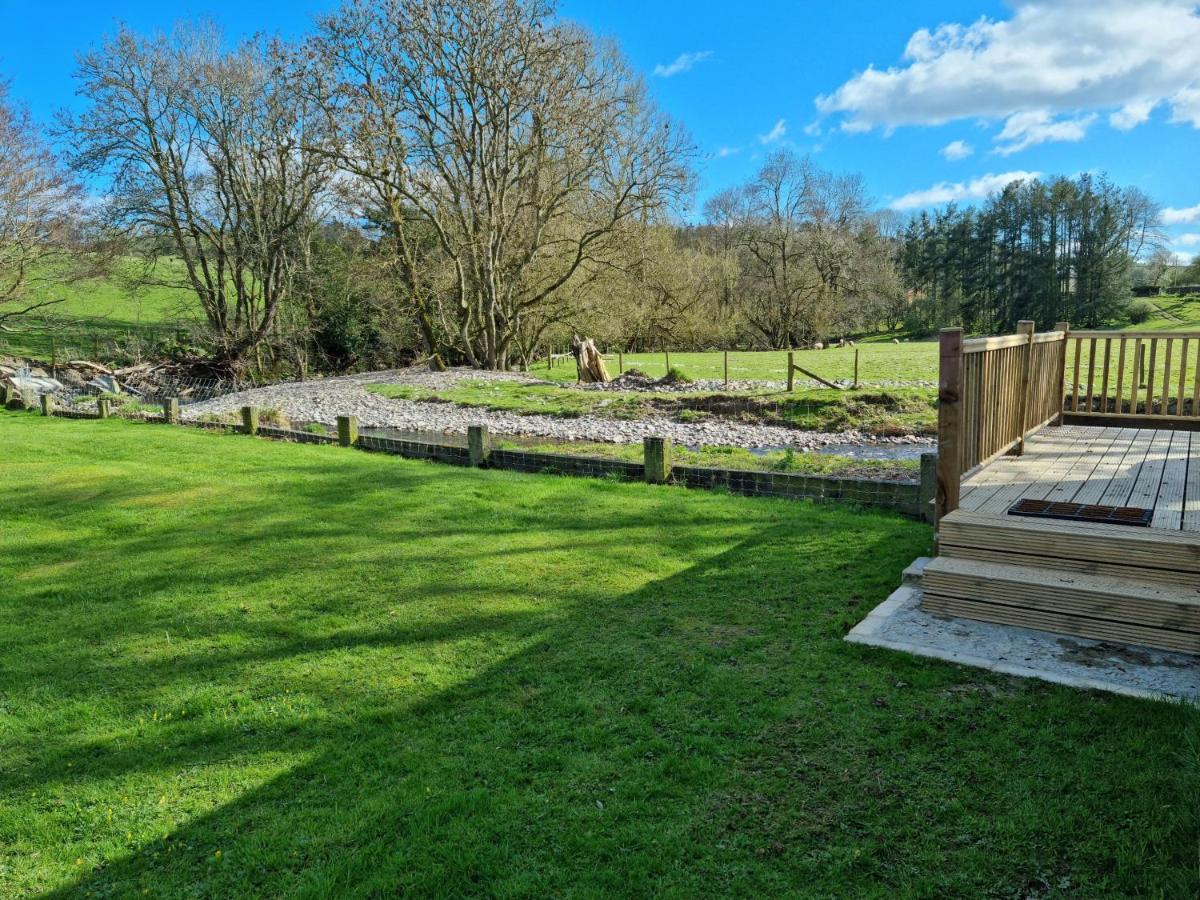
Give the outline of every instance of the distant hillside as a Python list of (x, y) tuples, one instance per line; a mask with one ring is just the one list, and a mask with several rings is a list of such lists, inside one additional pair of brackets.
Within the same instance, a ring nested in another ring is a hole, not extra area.
[[(110, 275), (71, 283), (39, 286), (30, 295), (35, 299), (59, 299), (64, 301), (8, 325), (10, 330), (0, 333), (0, 355), (27, 356), (48, 361), (53, 358), (109, 356), (123, 345), (157, 340), (198, 321), (195, 297), (189, 291), (157, 285), (139, 286), (135, 282), (142, 269), (141, 262), (129, 260), (118, 264)], [(154, 278), (164, 281), (174, 280), (180, 273), (180, 264), (171, 258), (157, 262)]]

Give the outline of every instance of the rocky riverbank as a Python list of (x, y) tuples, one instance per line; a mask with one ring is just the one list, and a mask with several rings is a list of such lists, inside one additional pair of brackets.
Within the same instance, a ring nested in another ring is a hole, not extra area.
[(665, 436), (681, 444), (816, 450), (834, 445), (932, 445), (931, 438), (913, 436), (878, 438), (854, 430), (837, 433), (802, 431), (788, 428), (711, 419), (700, 422), (680, 422), (661, 415), (632, 420), (587, 416), (568, 418), (462, 407), (451, 403), (390, 399), (366, 391), (367, 384), (405, 384), (437, 390), (446, 388), (463, 379), (516, 380), (533, 383), (534, 379), (515, 373), (484, 372), (472, 369), (458, 369), (437, 373), (422, 367), (275, 385), (231, 394), (185, 407), (182, 415), (189, 419), (232, 413), (247, 405), (276, 409), (292, 421), (334, 423), (338, 416), (356, 416), (363, 427), (388, 427), (413, 431), (460, 434), (473, 424), (485, 424), (496, 435), (617, 443), (635, 443), (647, 436)]

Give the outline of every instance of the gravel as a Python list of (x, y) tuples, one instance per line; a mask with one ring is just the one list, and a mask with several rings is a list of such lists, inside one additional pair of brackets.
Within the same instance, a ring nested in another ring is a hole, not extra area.
[(842, 444), (901, 445), (932, 445), (930, 438), (913, 436), (880, 438), (856, 431), (833, 433), (802, 431), (774, 426), (715, 421), (679, 423), (664, 416), (633, 420), (616, 420), (593, 416), (565, 418), (461, 407), (450, 403), (414, 401), (386, 398), (365, 390), (371, 384), (401, 384), (436, 389), (449, 387), (460, 380), (513, 380), (537, 384), (537, 380), (518, 373), (491, 372), (461, 368), (439, 373), (420, 367), (281, 384), (248, 390), (183, 407), (183, 418), (193, 420), (205, 415), (235, 412), (245, 405), (277, 409), (292, 420), (334, 424), (338, 416), (356, 416), (363, 427), (389, 427), (404, 430), (462, 435), (469, 425), (484, 424), (496, 435), (614, 443), (637, 443), (647, 436), (661, 436), (689, 446), (709, 445), (810, 450)]

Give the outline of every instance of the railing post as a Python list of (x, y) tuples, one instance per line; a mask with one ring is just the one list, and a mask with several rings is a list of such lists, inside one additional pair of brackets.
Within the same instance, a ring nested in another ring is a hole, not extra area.
[(1026, 336), (1020, 391), (1018, 402), (1018, 439), (1013, 453), (1018, 456), (1023, 455), (1025, 448), (1025, 435), (1028, 425), (1028, 413), (1031, 403), (1033, 348), (1033, 342), (1035, 331), (1035, 322), (1031, 320), (1020, 320), (1018, 324), (1018, 333)]
[(660, 485), (670, 480), (672, 466), (673, 446), (670, 438), (656, 437), (645, 437), (644, 442), (644, 477), (647, 482)]
[(359, 437), (358, 432), (358, 421), (356, 417), (352, 416), (337, 416), (336, 420), (338, 439), (340, 445), (344, 447), (351, 447), (357, 445)]
[(787, 355), (787, 391), (792, 393), (794, 386), (794, 353), (790, 350)]
[(482, 467), (486, 464), (489, 454), (489, 434), (487, 425), (470, 425), (467, 429), (469, 462), (472, 467)]
[(962, 389), (963, 330), (959, 328), (941, 329), (939, 340), (938, 448), (936, 504), (936, 522), (958, 508), (960, 496), (962, 433)]
[(163, 403), (163, 407), (164, 421), (168, 424), (179, 424), (180, 420), (180, 410), (178, 398), (168, 398)]
[(1063, 425), (1066, 400), (1065, 382), (1066, 360), (1069, 343), (1070, 324), (1064, 321), (1056, 324), (1053, 329), (1063, 333), (1061, 350), (1058, 367), (1058, 375), (1056, 385), (1056, 389), (1061, 396), (1058, 405), (1058, 414), (1055, 424), (1059, 426)]
[(259, 428), (259, 411), (256, 407), (248, 406), (241, 407), (241, 414), (243, 426), (243, 433), (250, 435), (257, 435)]

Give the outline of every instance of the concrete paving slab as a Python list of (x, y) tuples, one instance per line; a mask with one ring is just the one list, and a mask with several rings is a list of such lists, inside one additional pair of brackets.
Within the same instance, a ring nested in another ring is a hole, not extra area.
[(919, 575), (927, 560), (918, 560), (905, 571), (905, 583), (874, 610), (844, 638), (849, 642), (892, 649), (1022, 677), (1030, 677), (1073, 687), (1160, 700), (1183, 700), (1200, 704), (1200, 657), (1107, 641), (1097, 641), (1054, 633), (931, 614), (920, 609)]

